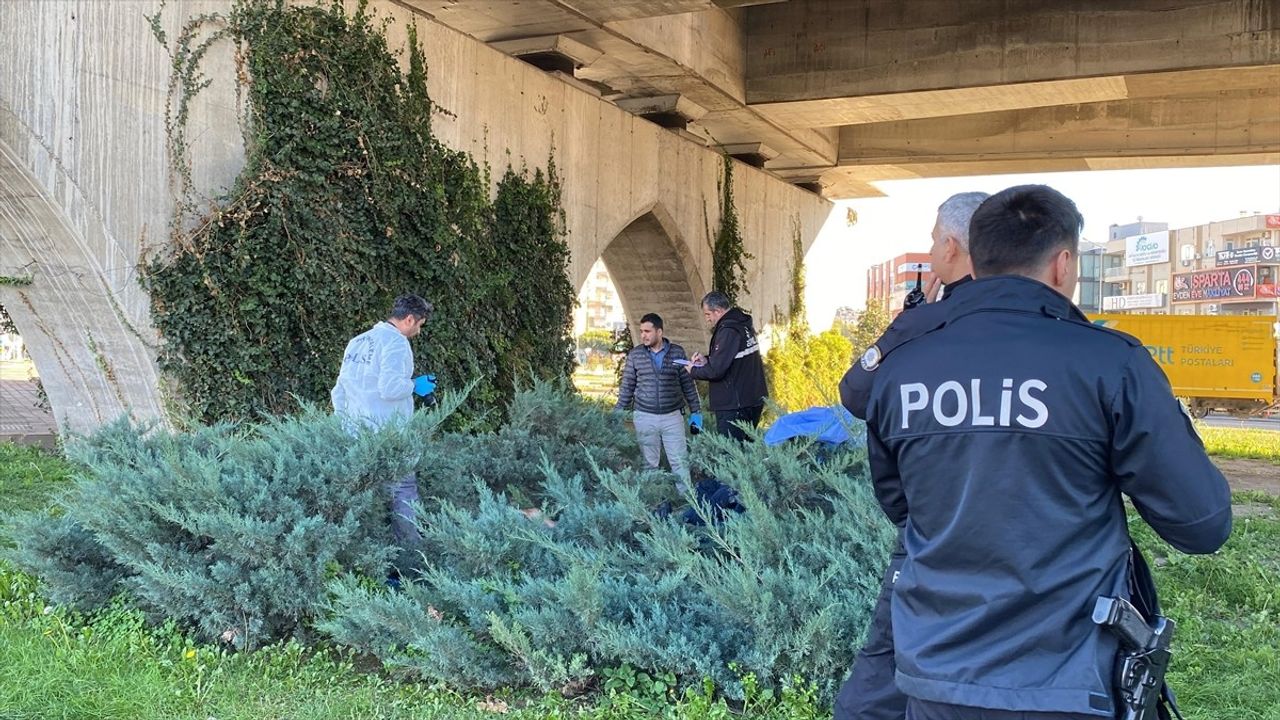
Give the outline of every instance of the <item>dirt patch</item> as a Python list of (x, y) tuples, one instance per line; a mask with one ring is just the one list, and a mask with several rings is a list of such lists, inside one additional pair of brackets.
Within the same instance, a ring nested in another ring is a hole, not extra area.
[(1280, 465), (1265, 460), (1245, 459), (1213, 458), (1214, 462), (1224, 475), (1233, 491), (1260, 491), (1271, 495), (1280, 496)]
[(1271, 506), (1259, 503), (1248, 503), (1238, 504), (1232, 504), (1232, 511), (1233, 519), (1248, 518), (1252, 517), (1270, 519), (1280, 516), (1280, 513)]

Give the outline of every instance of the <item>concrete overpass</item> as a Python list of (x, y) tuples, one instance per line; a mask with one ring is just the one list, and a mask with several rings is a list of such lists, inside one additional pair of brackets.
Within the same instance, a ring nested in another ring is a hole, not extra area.
[[(375, 10), (391, 19), (391, 44), (403, 44), (405, 25), (415, 22), (430, 68), (430, 93), (449, 113), (434, 126), (443, 141), (501, 169), (509, 161), (544, 165), (554, 143), (561, 174), (575, 285), (601, 256), (618, 282), (629, 315), (652, 309), (667, 317), (673, 335), (694, 346), (706, 339), (694, 306), (712, 276), (707, 229), (716, 225), (721, 152), (736, 156), (735, 193), (751, 263), (746, 303), (762, 322), (786, 304), (792, 230), (796, 223), (808, 249), (830, 211), (826, 198), (874, 195), (874, 180), (1011, 171), (1280, 162), (1280, 0), (1151, 0), (1056, 3), (1022, 1), (760, 0), (374, 0)], [(13, 0), (0, 4), (7, 41), (0, 49), (0, 298), (28, 342), (61, 426), (88, 429), (128, 409), (142, 416), (162, 415), (165, 395), (154, 362), (155, 336), (135, 273), (141, 257), (163, 250), (171, 207), (164, 121), (170, 62), (146, 25), (159, 0)], [(214, 83), (195, 103), (190, 126), (195, 185), (211, 198), (231, 182), (243, 162), (230, 48), (220, 46), (205, 61)], [(192, 16), (228, 8), (230, 0), (170, 0), (162, 20), (171, 37)]]
[[(620, 2), (609, 0), (528, 0), (478, 3), (447, 0), (397, 0), (505, 52), (528, 53), (551, 70), (580, 81), (614, 102), (634, 103), (636, 97), (667, 98), (665, 107), (689, 120), (684, 130), (758, 163), (776, 175), (836, 198), (874, 196), (876, 180), (1013, 172), (1280, 163), (1280, 0), (1164, 0), (1044, 2), (1029, 0), (683, 0)], [(546, 58), (562, 48), (558, 67)]]

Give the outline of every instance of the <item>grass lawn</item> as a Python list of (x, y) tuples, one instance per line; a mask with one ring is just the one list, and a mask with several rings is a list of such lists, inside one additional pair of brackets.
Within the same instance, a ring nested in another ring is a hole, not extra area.
[(1199, 426), (1199, 431), (1209, 454), (1222, 457), (1269, 460), (1280, 465), (1280, 432), (1265, 430), (1255, 430)]
[(1250, 512), (1237, 512), (1231, 538), (1220, 552), (1212, 556), (1186, 556), (1170, 549), (1136, 516), (1130, 517), (1130, 528), (1153, 564), (1164, 611), (1177, 623), (1174, 639), (1175, 656), (1168, 676), (1188, 720), (1280, 720), (1280, 498), (1254, 493), (1238, 493), (1233, 498)]
[(0, 514), (26, 510), (38, 509), (49, 503), (49, 496), (69, 479), (69, 465), (57, 456), (36, 448), (15, 445), (11, 443), (0, 443)]
[[(357, 719), (478, 720), (482, 718), (609, 720), (660, 718), (675, 720), (738, 717), (720, 702), (694, 691), (677, 700), (643, 689), (582, 703), (555, 698), (468, 697), (355, 669), (353, 659), (326, 651), (315, 653), (294, 644), (236, 656), (192, 644), (174, 627), (149, 628), (138, 614), (117, 607), (88, 618), (45, 606), (32, 579), (0, 563), (0, 720), (102, 719), (283, 720)], [(1178, 623), (1171, 680), (1189, 720), (1277, 720), (1280, 716), (1280, 498), (1255, 492), (1238, 494), (1236, 500), (1250, 509), (1238, 517), (1232, 537), (1221, 553), (1208, 558), (1175, 554), (1135, 517), (1130, 524), (1154, 565), (1166, 612)], [(42, 508), (69, 472), (65, 462), (46, 453), (0, 444), (0, 525), (7, 511)], [(826, 716), (801, 692), (744, 713), (755, 720), (814, 720)]]

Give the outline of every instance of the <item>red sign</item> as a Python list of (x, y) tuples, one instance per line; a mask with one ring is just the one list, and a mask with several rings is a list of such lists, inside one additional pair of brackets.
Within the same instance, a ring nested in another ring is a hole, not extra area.
[(1253, 299), (1259, 294), (1257, 279), (1257, 266), (1219, 269), (1177, 274), (1173, 276), (1172, 302), (1198, 302), (1218, 300), (1227, 301)]
[(1277, 286), (1274, 284), (1260, 284), (1256, 286), (1257, 288), (1257, 296), (1263, 298), (1277, 298)]
[(1280, 214), (1270, 214), (1265, 216), (1265, 227), (1271, 229), (1280, 229)]

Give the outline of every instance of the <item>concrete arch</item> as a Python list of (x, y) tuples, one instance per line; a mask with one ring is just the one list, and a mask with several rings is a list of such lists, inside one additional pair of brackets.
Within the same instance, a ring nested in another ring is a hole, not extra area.
[[(140, 418), (161, 416), (152, 341), (148, 341), (142, 333), (152, 333), (145, 319), (145, 298), (136, 283), (136, 267), (117, 255), (121, 250), (105, 238), (86, 238), (75, 230), (71, 220), (4, 142), (0, 140), (0, 247), (4, 250), (0, 273), (6, 280), (0, 288), (0, 301), (9, 313), (38, 371), (59, 427), (79, 431), (90, 430), (129, 411)], [(96, 249), (85, 241), (104, 240)], [(144, 319), (129, 320), (140, 309)]]
[[(0, 301), (10, 313), (38, 370), (60, 430), (89, 431), (128, 412), (138, 418), (164, 418), (165, 410), (148, 297), (138, 280), (142, 261), (165, 246), (172, 209), (165, 113), (171, 58), (154, 38), (144, 16), (159, 9), (159, 2), (74, 2), (58, 3), (0, 3), (0, 23), (12, 41), (0, 44), (0, 191), (0, 276), (23, 278), (23, 284), (0, 283)], [(243, 162), (234, 85), (222, 79), (193, 103), (190, 126), (193, 183), (210, 195), (228, 186)], [(161, 18), (167, 35), (174, 38), (191, 16), (227, 9), (226, 0), (180, 0)], [(224, 41), (207, 56), (212, 77), (235, 77), (232, 46)]]
[(670, 216), (660, 204), (656, 204), (635, 218), (615, 234), (603, 251), (601, 257), (617, 289), (633, 335), (638, 338), (638, 318), (645, 313), (654, 312), (663, 317), (666, 337), (685, 346), (689, 353), (705, 348), (707, 333), (696, 305), (708, 287), (700, 276), (691, 250), (675, 226)]

